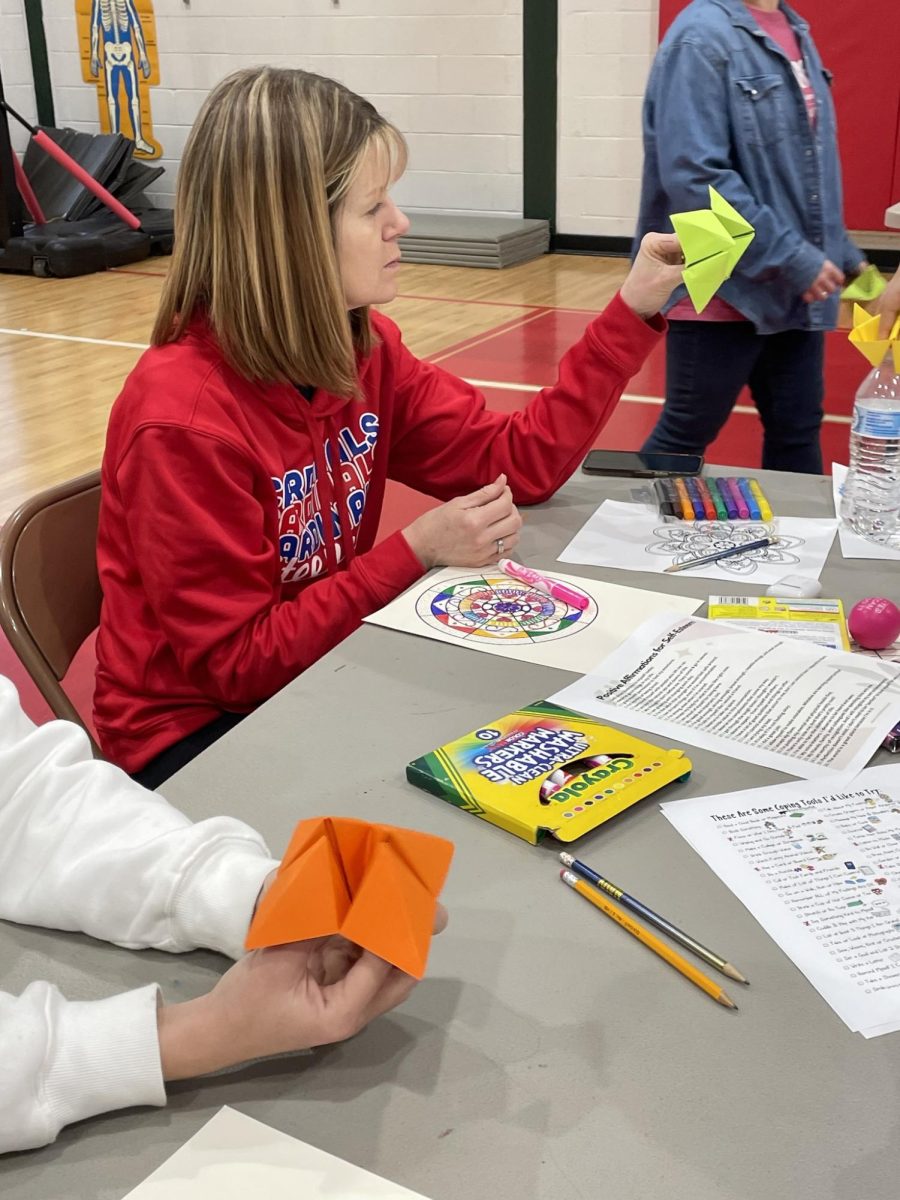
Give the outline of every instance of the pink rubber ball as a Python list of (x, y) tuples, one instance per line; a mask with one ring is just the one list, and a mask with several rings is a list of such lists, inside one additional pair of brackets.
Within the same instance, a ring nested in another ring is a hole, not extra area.
[(900, 609), (891, 600), (881, 597), (869, 597), (858, 602), (852, 609), (848, 618), (848, 627), (853, 638), (862, 648), (874, 650), (883, 649), (889, 646), (900, 637)]

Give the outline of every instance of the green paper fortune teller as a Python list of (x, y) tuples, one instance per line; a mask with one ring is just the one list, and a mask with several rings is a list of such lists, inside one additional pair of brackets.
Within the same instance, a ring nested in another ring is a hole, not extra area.
[(729, 278), (755, 235), (754, 227), (710, 185), (710, 208), (674, 214), (670, 218), (682, 248), (686, 264), (682, 279), (698, 314), (704, 310), (722, 283)]
[(840, 297), (844, 300), (852, 300), (863, 304), (877, 300), (886, 289), (887, 281), (876, 265), (869, 265), (843, 289)]

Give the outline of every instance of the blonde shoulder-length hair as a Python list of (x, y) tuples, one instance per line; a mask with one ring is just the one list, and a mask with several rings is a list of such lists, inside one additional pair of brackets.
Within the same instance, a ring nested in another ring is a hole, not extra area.
[(371, 350), (372, 336), (367, 307), (347, 312), (335, 244), (336, 216), (371, 146), (384, 156), (386, 185), (403, 171), (407, 147), (402, 135), (369, 102), (333, 80), (300, 70), (263, 67), (237, 72), (220, 82), (205, 101), (187, 141), (180, 168), (175, 209), (175, 245), (152, 336), (154, 346), (177, 341), (197, 314), (206, 317), (228, 361), (244, 378), (266, 382), (283, 381), (316, 386), (345, 397), (357, 393), (357, 356)]

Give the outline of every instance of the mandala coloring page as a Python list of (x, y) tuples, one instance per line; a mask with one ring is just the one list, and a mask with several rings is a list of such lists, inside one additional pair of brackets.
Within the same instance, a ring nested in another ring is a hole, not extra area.
[(717, 561), (717, 567), (731, 576), (749, 578), (756, 574), (762, 565), (779, 564), (787, 574), (802, 561), (799, 552), (805, 543), (802, 538), (776, 533), (773, 526), (762, 523), (701, 522), (693, 523), (681, 522), (677, 524), (666, 524), (654, 529), (654, 539), (647, 547), (648, 553), (665, 557), (668, 565), (684, 562), (768, 537), (777, 536), (777, 543)]

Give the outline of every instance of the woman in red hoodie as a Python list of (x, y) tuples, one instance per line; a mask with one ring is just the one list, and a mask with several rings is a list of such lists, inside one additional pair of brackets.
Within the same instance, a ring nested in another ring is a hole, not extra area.
[[(478, 390), (410, 353), (392, 321), (368, 308), (394, 299), (401, 237), (409, 225), (387, 191), (406, 163), (405, 140), (368, 102), (333, 81), (298, 70), (262, 68), (232, 74), (210, 93), (188, 139), (179, 174), (175, 248), (151, 342), (113, 406), (104, 454), (98, 556), (103, 596), (94, 717), (104, 753), (149, 786), (155, 786), (290, 681), (434, 565), (485, 566), (516, 546), (521, 520), (515, 505), (542, 502), (568, 478), (665, 327), (657, 311), (680, 280), (680, 251), (675, 237), (649, 234), (622, 289), (560, 363), (558, 381), (515, 414), (488, 411)], [(400, 481), (445, 502), (375, 545), (386, 479)]]

